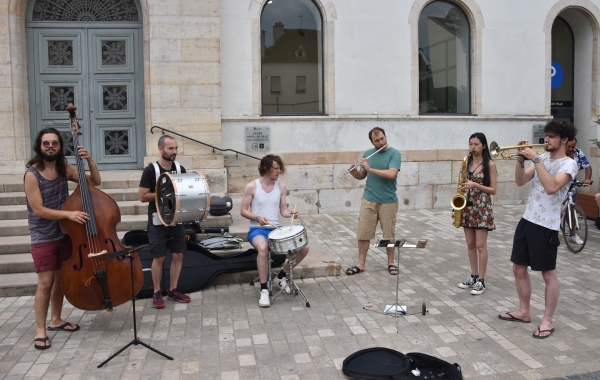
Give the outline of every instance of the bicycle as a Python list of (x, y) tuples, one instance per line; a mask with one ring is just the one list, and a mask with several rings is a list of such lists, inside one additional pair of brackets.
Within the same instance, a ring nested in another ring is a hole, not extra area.
[(566, 246), (572, 253), (579, 253), (584, 247), (587, 241), (588, 233), (587, 219), (581, 207), (573, 201), (577, 187), (585, 187), (591, 185), (574, 180), (570, 186), (564, 201), (563, 202), (561, 208), (561, 222), (560, 226)]

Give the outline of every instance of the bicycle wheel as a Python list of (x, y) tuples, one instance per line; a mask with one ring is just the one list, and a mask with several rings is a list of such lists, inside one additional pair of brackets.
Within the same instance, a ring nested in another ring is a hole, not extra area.
[(587, 241), (588, 229), (586, 216), (580, 206), (572, 204), (571, 209), (572, 220), (571, 218), (571, 228), (569, 225), (569, 216), (567, 210), (565, 213), (561, 221), (561, 228), (566, 246), (572, 253), (579, 253), (584, 247)]

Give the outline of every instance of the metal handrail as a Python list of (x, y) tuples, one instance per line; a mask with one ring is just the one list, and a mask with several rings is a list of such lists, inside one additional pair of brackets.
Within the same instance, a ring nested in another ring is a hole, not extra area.
[(258, 160), (262, 160), (261, 159), (241, 152), (231, 149), (222, 149), (203, 142), (196, 140), (192, 138), (173, 131), (159, 126), (152, 126), (150, 131), (153, 135), (154, 134), (153, 130), (154, 128), (158, 128), (162, 130), (164, 135), (164, 131), (166, 131), (170, 133), (190, 140), (208, 147), (212, 148), (214, 153), (215, 149), (222, 152), (229, 151), (233, 152), (236, 154), (236, 158), (239, 154)]

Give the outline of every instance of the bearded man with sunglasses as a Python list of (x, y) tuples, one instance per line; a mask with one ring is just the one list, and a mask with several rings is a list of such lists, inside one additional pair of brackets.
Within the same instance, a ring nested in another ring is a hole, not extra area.
[[(36, 155), (27, 162), (27, 170), (24, 176), (24, 183), (28, 214), (28, 223), (31, 239), (31, 252), (38, 277), (38, 284), (34, 304), (37, 327), (34, 343), (36, 349), (50, 349), (50, 341), (47, 335), (45, 326), (49, 304), (51, 308), (51, 318), (46, 330), (72, 332), (79, 330), (79, 326), (65, 321), (61, 317), (64, 296), (61, 284), (61, 264), (70, 257), (72, 248), (70, 237), (62, 234), (58, 220), (67, 219), (83, 224), (90, 218), (87, 213), (80, 211), (64, 211), (60, 209), (69, 196), (68, 181), (79, 182), (77, 169), (67, 163), (64, 153), (64, 141), (59, 131), (53, 128), (44, 128), (37, 134), (33, 149)], [(81, 158), (87, 160), (90, 172), (86, 177), (92, 185), (97, 186), (101, 184), (100, 174), (88, 151), (82, 146), (77, 146), (78, 152)]]

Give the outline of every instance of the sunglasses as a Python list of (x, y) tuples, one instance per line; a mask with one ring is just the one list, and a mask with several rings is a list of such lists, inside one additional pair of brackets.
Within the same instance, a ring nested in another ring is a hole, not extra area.
[(60, 146), (59, 141), (54, 140), (52, 141), (44, 141), (42, 142), (42, 146), (45, 148), (47, 148), (51, 146), (55, 148)]

